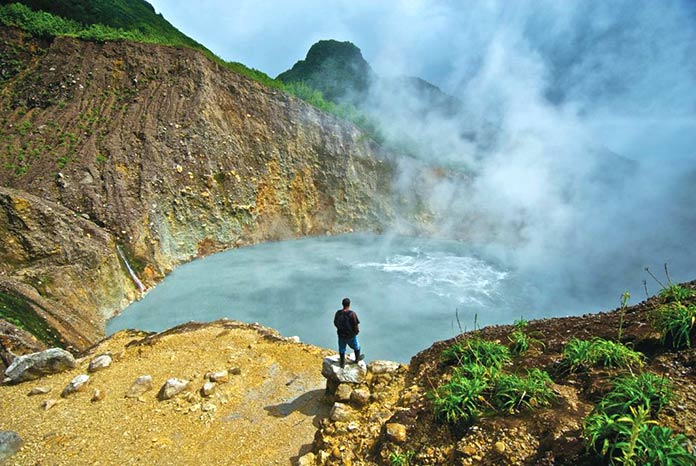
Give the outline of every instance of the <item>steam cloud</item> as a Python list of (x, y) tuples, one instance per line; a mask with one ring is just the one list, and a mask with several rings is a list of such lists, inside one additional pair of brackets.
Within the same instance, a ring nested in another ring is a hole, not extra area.
[[(274, 75), (287, 69), (318, 39), (350, 40), (360, 47), (375, 71), (382, 76), (421, 76), (462, 101), (459, 113), (436, 112), (415, 95), (397, 86), (376, 85), (372, 91), (370, 110), (381, 116), (385, 134), (392, 142), (415, 150), (399, 159), (401, 197), (416, 202), (411, 193), (418, 192), (435, 214), (431, 233), (460, 238), (477, 244), (522, 271), (545, 274), (546, 283), (578, 295), (599, 294), (616, 295), (629, 288), (636, 301), (642, 294), (643, 267), (648, 265), (657, 271), (667, 261), (674, 280), (694, 279), (696, 218), (696, 44), (696, 4), (690, 0), (643, 1), (627, 0), (510, 1), (396, 0), (385, 2), (358, 0), (267, 2), (240, 0), (231, 8), (224, 0), (205, 0), (205, 7), (181, 0), (152, 0), (153, 5), (169, 19), (226, 59), (237, 60)], [(407, 214), (394, 225), (394, 231), (409, 231), (412, 222)], [(422, 169), (424, 164), (448, 167), (451, 174)]]
[[(423, 39), (438, 50), (448, 47), (448, 55), (455, 58), (448, 71), (445, 89), (462, 101), (458, 113), (432, 111), (419, 95), (405, 88), (376, 83), (371, 92), (369, 110), (379, 118), (389, 142), (417, 149), (399, 159), (401, 196), (415, 203), (422, 196), (435, 214), (433, 233), (472, 241), (518, 269), (543, 275), (547, 286), (557, 286), (567, 293), (614, 293), (617, 297), (627, 288), (638, 298), (642, 295), (643, 266), (659, 269), (668, 261), (673, 280), (694, 279), (696, 219), (696, 27), (696, 8), (687, 2), (582, 1), (572, 2), (498, 2), (467, 3), (465, 14), (458, 2), (438, 2), (435, 8), (420, 2), (401, 2), (413, 23), (387, 25), (381, 44), (386, 44), (374, 65), (375, 69), (415, 74), (420, 71), (408, 67), (407, 51), (396, 48), (412, 30), (424, 31), (423, 22), (433, 26)], [(424, 165), (450, 167), (450, 175), (422, 169)], [(394, 227), (404, 231), (404, 219)]]

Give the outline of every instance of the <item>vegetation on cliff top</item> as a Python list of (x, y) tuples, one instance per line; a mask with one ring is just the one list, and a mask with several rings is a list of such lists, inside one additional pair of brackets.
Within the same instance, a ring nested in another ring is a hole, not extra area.
[(363, 57), (359, 48), (349, 41), (341, 42), (334, 40), (320, 40), (311, 46), (304, 60), (297, 61), (292, 68), (278, 75), (277, 79), (285, 83), (302, 83), (320, 91), (329, 100), (333, 102), (345, 101), (358, 102), (363, 100), (368, 89), (370, 82), (374, 77), (373, 71)]
[(322, 92), (310, 87), (305, 83), (294, 83), (286, 84), (260, 71), (236, 62), (226, 62), (206, 48), (177, 30), (159, 14), (156, 14), (151, 5), (142, 0), (96, 0), (92, 1), (80, 0), (76, 1), (60, 0), (0, 0), (0, 23), (6, 26), (17, 27), (39, 37), (49, 38), (57, 36), (68, 36), (84, 40), (100, 42), (124, 40), (170, 46), (191, 48), (201, 51), (209, 58), (224, 67), (262, 84), (291, 94), (322, 110), (352, 122), (363, 129), (375, 139), (380, 139), (375, 124), (353, 106), (338, 104), (326, 100)]

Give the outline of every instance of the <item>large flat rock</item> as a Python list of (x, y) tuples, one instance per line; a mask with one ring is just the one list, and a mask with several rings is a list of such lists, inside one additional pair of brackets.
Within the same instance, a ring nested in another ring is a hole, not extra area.
[(44, 351), (21, 356), (17, 357), (7, 369), (5, 375), (11, 383), (17, 383), (37, 379), (43, 376), (58, 373), (75, 367), (76, 363), (72, 355), (68, 352), (59, 348), (51, 348)]

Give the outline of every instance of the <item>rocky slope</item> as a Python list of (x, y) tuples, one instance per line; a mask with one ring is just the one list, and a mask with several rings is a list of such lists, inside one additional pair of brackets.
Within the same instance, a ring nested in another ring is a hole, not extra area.
[[(298, 100), (233, 73), (194, 50), (132, 43), (90, 43), (63, 37), (49, 41), (32, 38), (17, 29), (0, 29), (0, 141), (0, 185), (5, 187), (0, 205), (0, 234), (13, 240), (1, 248), (4, 293), (22, 297), (43, 309), (42, 318), (60, 320), (54, 327), (65, 342), (81, 349), (103, 336), (104, 321), (139, 293), (117, 257), (116, 245), (120, 246), (137, 275), (149, 287), (180, 263), (201, 255), (244, 244), (298, 236), (377, 228), (390, 217), (388, 181), (392, 168), (371, 140), (350, 124), (323, 113)], [(47, 212), (58, 213), (54, 221)]]
[[(571, 338), (601, 337), (613, 340), (622, 325), (622, 341), (645, 355), (645, 366), (641, 369), (667, 378), (674, 387), (674, 397), (658, 415), (657, 422), (685, 435), (692, 450), (696, 434), (696, 399), (692, 388), (696, 380), (696, 348), (675, 350), (663, 345), (651, 325), (651, 312), (663, 302), (657, 297), (621, 312), (617, 311), (529, 322), (528, 333), (543, 342), (510, 362), (507, 370), (521, 374), (536, 367), (551, 373), (556, 400), (547, 407), (502, 414), (487, 411), (470, 427), (451, 425), (436, 419), (428, 393), (452, 376), (452, 366), (442, 362), (441, 353), (453, 344), (474, 337), (507, 344), (513, 326), (489, 327), (437, 343), (412, 358), (410, 367), (384, 361), (369, 361), (367, 373), (350, 364), (343, 383), (323, 380), (330, 351), (303, 344), (261, 326), (230, 321), (185, 325), (157, 334), (120, 331), (82, 354), (74, 369), (26, 382), (0, 386), (0, 408), (5, 415), (1, 429), (17, 432), (25, 444), (7, 464), (228, 464), (251, 465), (285, 464), (314, 465), (594, 465), (607, 463), (585, 449), (582, 422), (609, 389), (615, 376), (628, 371), (608, 368), (569, 372), (559, 365), (562, 350)], [(162, 399), (156, 390), (174, 376), (188, 385), (172, 399)], [(79, 374), (90, 375), (87, 385), (76, 393), (61, 396), (61, 391)], [(133, 382), (142, 375), (152, 376), (151, 389), (128, 397)], [(114, 361), (108, 367), (90, 372), (89, 367), (105, 353)]]

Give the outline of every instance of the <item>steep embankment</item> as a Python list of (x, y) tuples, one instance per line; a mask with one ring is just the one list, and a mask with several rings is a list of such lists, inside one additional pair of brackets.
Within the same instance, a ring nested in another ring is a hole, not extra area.
[[(378, 227), (390, 215), (387, 203), (391, 166), (381, 160), (378, 147), (353, 125), (323, 113), (293, 97), (261, 85), (225, 69), (195, 50), (131, 43), (90, 43), (63, 37), (48, 41), (35, 39), (16, 29), (0, 29), (1, 78), (0, 107), (0, 185), (14, 189), (3, 192), (0, 235), (15, 239), (11, 246), (0, 249), (4, 289), (14, 296), (23, 296), (51, 311), (45, 314), (62, 315), (61, 306), (74, 317), (60, 317), (61, 323), (71, 322), (74, 329), (55, 326), (68, 343), (80, 348), (102, 336), (104, 321), (138, 293), (116, 257), (116, 246), (120, 244), (140, 278), (150, 287), (181, 261), (237, 245), (304, 235), (331, 233)], [(60, 221), (36, 220), (34, 213), (60, 210)]]

